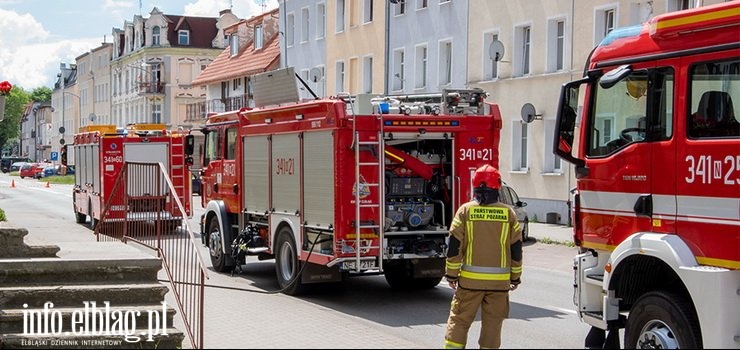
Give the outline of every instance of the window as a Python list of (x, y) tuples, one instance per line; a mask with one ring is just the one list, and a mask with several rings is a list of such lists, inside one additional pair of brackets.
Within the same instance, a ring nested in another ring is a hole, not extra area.
[(229, 36), (230, 40), (229, 41), (230, 49), (230, 53), (231, 57), (233, 57), (237, 55), (239, 51), (238, 39), (238, 35), (235, 33)]
[(498, 78), (498, 62), (495, 56), (491, 58), (491, 47), (494, 42), (498, 41), (499, 36), (498, 33), (492, 32), (490, 33), (485, 33), (483, 41), (484, 41), (483, 60), (483, 76), (484, 80), (492, 80)]
[(301, 11), (301, 42), (303, 43), (308, 42), (309, 34), (310, 23), (309, 12), (309, 8), (303, 8)]
[(552, 147), (553, 143), (556, 121), (555, 119), (544, 119), (544, 130), (545, 150), (543, 151), (544, 159), (543, 169), (545, 173), (562, 173), (562, 159), (558, 156), (552, 153), (550, 148)]
[(368, 56), (363, 58), (363, 93), (372, 93), (373, 85), (373, 56)]
[(345, 66), (343, 61), (338, 61), (336, 64), (336, 93), (344, 92), (344, 79), (345, 71), (344, 66)]
[(160, 35), (161, 28), (158, 26), (154, 26), (152, 29), (152, 45), (155, 46), (159, 46), (160, 44)]
[(189, 45), (189, 34), (190, 34), (189, 30), (179, 30), (178, 33), (178, 44), (181, 45)]
[(364, 17), (364, 22), (362, 23), (369, 23), (373, 21), (373, 4), (374, 0), (364, 0), (364, 9), (363, 13)]
[[(668, 140), (672, 135), (673, 103), (673, 71), (669, 68), (661, 68), (649, 72), (643, 69), (634, 70), (626, 77), (608, 89), (603, 88), (598, 83), (594, 99), (593, 118), (588, 124), (587, 148), (586, 155), (592, 157), (602, 157), (618, 151), (636, 142)], [(648, 98), (653, 102), (648, 104)]]
[(316, 37), (317, 39), (321, 39), (325, 37), (326, 17), (326, 7), (324, 3), (318, 3), (317, 6), (317, 14)]
[(521, 26), (515, 30), (515, 40), (516, 44), (515, 51), (515, 66), (514, 68), (516, 76), (522, 76), (530, 73), (531, 30), (531, 26)]
[(232, 84), (233, 85), (232, 87), (234, 91), (240, 90), (241, 89), (241, 85), (242, 81), (240, 78), (235, 78), (237, 79), (233, 79)]
[(254, 28), (254, 48), (255, 50), (260, 49), (263, 47), (263, 29), (261, 25), (256, 25)]
[(154, 124), (158, 124), (162, 123), (162, 119), (161, 104), (152, 104), (152, 121)]
[(406, 5), (405, 1), (398, 1), (395, 5), (394, 11), (394, 15), (397, 16), (399, 16), (405, 14), (406, 6)]
[(285, 36), (286, 46), (290, 47), (294, 45), (295, 20), (294, 15), (295, 14), (291, 13), (287, 15), (286, 20), (286, 27)]
[(547, 43), (548, 47), (547, 66), (547, 71), (552, 72), (559, 71), (564, 69), (565, 36), (564, 32), (565, 28), (565, 22), (561, 19), (554, 20), (550, 20), (548, 24), (548, 39)]
[(427, 45), (420, 45), (416, 47), (415, 68), (415, 88), (420, 89), (426, 87), (427, 83), (427, 67), (428, 63), (427, 50)]
[(214, 130), (206, 133), (204, 149), (203, 156), (203, 166), (208, 165), (212, 161), (218, 159), (219, 149), (219, 134), (218, 130)]
[(392, 86), (394, 91), (400, 91), (404, 89), (404, 82), (405, 78), (404, 69), (404, 49), (398, 49), (393, 51), (393, 69)]
[(595, 40), (594, 44), (596, 45), (600, 43), (609, 33), (615, 29), (616, 21), (616, 9), (612, 7), (596, 9), (594, 17), (595, 32), (594, 36)]
[(610, 32), (614, 30), (614, 10), (608, 10), (604, 12), (604, 22), (605, 24), (604, 29), (604, 33), (603, 31), (604, 36), (608, 35)]
[(419, 10), (428, 8), (428, 0), (416, 0), (416, 9)]
[(336, 33), (343, 32), (345, 28), (345, 14), (346, 0), (337, 0), (336, 15), (336, 20), (335, 29)]
[(452, 48), (452, 41), (441, 41), (439, 47), (439, 85), (446, 85), (451, 84), (452, 72), (452, 59), (453, 55)]
[(528, 171), (528, 128), (529, 124), (518, 121), (511, 124), (515, 127), (511, 128), (513, 133), (512, 138), (513, 142), (512, 149), (512, 158), (511, 162), (512, 166), (512, 171), (517, 171), (524, 172)]
[(237, 132), (237, 128), (233, 127), (226, 130), (226, 151), (224, 159), (228, 160), (232, 160), (236, 159), (236, 154)]
[(688, 122), (689, 138), (723, 138), (732, 137), (736, 138), (740, 136), (740, 125), (736, 117), (734, 104), (740, 101), (740, 60), (720, 62), (708, 62), (695, 65), (690, 68), (690, 80), (691, 96)]
[(224, 81), (226, 82), (221, 82), (221, 98), (224, 99), (228, 98), (230, 94), (229, 87), (229, 81)]
[(677, 11), (684, 10), (694, 7), (693, 4), (694, 0), (670, 0), (666, 2), (667, 8), (667, 12)]

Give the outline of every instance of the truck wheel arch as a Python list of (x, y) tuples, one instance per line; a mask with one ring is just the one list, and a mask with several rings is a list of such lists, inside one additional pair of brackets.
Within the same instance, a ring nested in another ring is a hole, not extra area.
[[(227, 263), (233, 263), (226, 245), (230, 243), (233, 240), (231, 230), (231, 221), (226, 209), (224, 202), (219, 200), (213, 200), (208, 202), (206, 209), (206, 215), (204, 227), (207, 232), (210, 223), (213, 220), (218, 220), (220, 231), (223, 236), (221, 241), (222, 245), (222, 249), (227, 259)], [(205, 237), (205, 242), (209, 242), (208, 237)], [(209, 233), (205, 232), (206, 236)]]

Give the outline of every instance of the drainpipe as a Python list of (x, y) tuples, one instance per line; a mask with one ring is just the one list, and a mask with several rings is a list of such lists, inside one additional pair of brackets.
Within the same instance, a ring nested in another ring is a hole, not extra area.
[(389, 36), (390, 26), (390, 11), (391, 9), (389, 0), (385, 0), (385, 43), (384, 47), (385, 51), (384, 72), (384, 95), (387, 96), (388, 94), (389, 76), (388, 78), (389, 70), (389, 42), (390, 34)]

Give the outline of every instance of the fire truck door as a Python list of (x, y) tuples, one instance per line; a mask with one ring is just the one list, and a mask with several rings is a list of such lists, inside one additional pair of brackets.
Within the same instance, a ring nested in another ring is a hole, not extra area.
[(236, 160), (237, 156), (237, 126), (230, 126), (225, 131), (224, 145), (223, 150), (221, 179), (218, 183), (218, 190), (219, 196), (224, 202), (229, 212), (237, 212), (240, 210), (239, 205), (239, 197), (243, 191), (239, 177), (239, 171)]
[[(124, 143), (124, 162), (163, 163), (165, 170), (170, 168), (168, 144), (164, 143), (138, 143)], [(127, 177), (128, 189), (128, 194), (133, 196), (148, 195), (164, 195), (167, 191), (167, 184), (163, 175), (159, 175), (159, 183), (151, 182), (156, 185), (151, 188), (146, 188), (140, 185), (132, 186), (135, 181), (140, 181), (151, 173), (143, 173), (144, 169), (138, 169), (140, 173), (136, 173), (137, 169), (133, 168), (129, 172)]]
[(598, 83), (594, 84), (591, 93), (593, 106), (587, 116), (586, 124), (584, 148), (586, 169), (579, 178), (584, 238), (586, 242), (594, 243), (597, 247), (614, 246), (633, 233), (651, 229), (652, 204), (651, 187), (652, 155), (652, 145), (646, 138), (648, 107), (648, 67), (635, 65), (631, 73), (612, 85), (605, 87)]

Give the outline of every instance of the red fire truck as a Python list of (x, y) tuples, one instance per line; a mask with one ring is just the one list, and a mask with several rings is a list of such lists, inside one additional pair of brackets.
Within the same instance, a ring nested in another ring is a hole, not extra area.
[(624, 348), (739, 348), (740, 343), (740, 129), (734, 107), (740, 102), (740, 1), (719, 4), (660, 15), (640, 26), (615, 30), (592, 52), (583, 79), (563, 85), (561, 94), (554, 146), (554, 153), (575, 165), (577, 185), (573, 200), (574, 240), (580, 251), (574, 260), (575, 280), (574, 301), (581, 319), (592, 326), (586, 340), (586, 347), (620, 347), (619, 330), (624, 327)]
[[(342, 98), (332, 98), (223, 113), (209, 117), (203, 130), (205, 137), (202, 167), (202, 199), (205, 212), (201, 221), (202, 238), (209, 249), (214, 269), (225, 272), (245, 264), (245, 255), (256, 255), (260, 259), (276, 258), (277, 281), (286, 294), (300, 293), (307, 284), (339, 281), (349, 275), (382, 273), (393, 288), (431, 288), (439, 283), (445, 272), (445, 242), (452, 216), (459, 205), (471, 199), (471, 174), (482, 164), (498, 165), (498, 149), (502, 120), (497, 106), (483, 101), (487, 93), (478, 89), (446, 91), (438, 96), (417, 96), (416, 102), (411, 98), (359, 98), (351, 103)], [(440, 103), (427, 103), (434, 98), (441, 99)]]
[[(188, 158), (185, 153), (185, 134), (167, 131), (164, 124), (132, 124), (119, 130), (115, 125), (92, 125), (84, 127), (74, 137), (74, 144), (66, 146), (68, 164), (75, 166), (75, 184), (73, 188), (73, 200), (75, 216), (78, 223), (85, 223), (90, 216), (90, 228), (94, 230), (101, 217), (104, 207), (114, 194), (114, 186), (126, 162), (162, 163), (167, 171), (179, 198), (188, 215), (191, 215), (191, 180), (188, 168)], [(183, 218), (173, 205), (165, 204), (158, 209), (147, 208), (152, 206), (129, 203), (128, 208), (111, 208), (106, 220), (120, 220), (135, 221), (137, 217), (144, 218), (148, 216), (137, 214), (143, 210), (165, 210), (171, 223), (171, 227), (179, 226)], [(125, 189), (133, 200), (144, 195), (150, 200), (159, 194), (163, 199), (167, 188), (160, 180), (160, 186), (151, 189), (130, 185)], [(129, 174), (129, 178), (134, 179), (136, 174)], [(163, 193), (152, 193), (157, 190)]]

